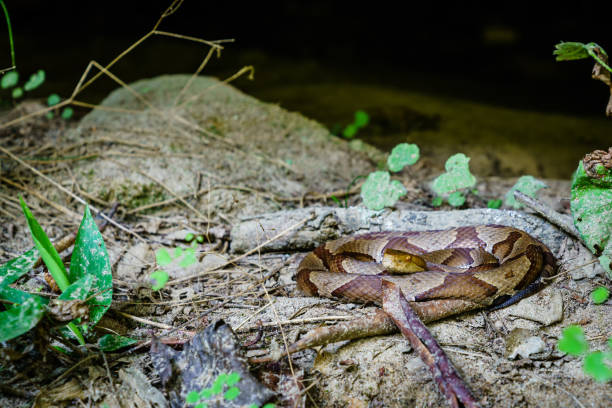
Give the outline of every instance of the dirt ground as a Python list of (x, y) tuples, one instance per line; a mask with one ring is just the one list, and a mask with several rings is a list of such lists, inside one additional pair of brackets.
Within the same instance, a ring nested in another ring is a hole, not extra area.
[[(98, 334), (114, 333), (142, 340), (164, 335), (169, 329), (190, 323), (170, 336), (178, 345), (217, 319), (224, 319), (236, 332), (249, 358), (278, 350), (312, 328), (371, 313), (375, 308), (301, 296), (294, 282), (295, 269), (307, 249), (340, 234), (378, 228), (385, 217), (413, 211), (450, 211), (448, 207), (432, 209), (429, 182), (442, 171), (447, 148), (420, 140), (424, 153), (418, 163), (394, 176), (409, 190), (392, 211), (364, 212), (355, 178), (375, 170), (386, 158), (386, 153), (360, 142), (349, 143), (334, 136), (322, 125), (272, 104), (263, 103), (213, 78), (198, 77), (182, 92), (190, 76), (178, 75), (142, 80), (110, 94), (97, 109), (75, 122), (37, 117), (0, 129), (0, 145), (24, 160), (25, 165), (0, 156), (0, 262), (5, 262), (33, 246), (16, 198), (21, 194), (53, 241), (77, 228), (83, 208), (66, 190), (104, 211), (120, 202), (115, 218), (126, 230), (109, 226), (103, 233), (113, 267), (114, 283), (113, 306), (98, 326)], [(554, 348), (563, 327), (580, 323), (593, 349), (603, 350), (612, 330), (610, 303), (595, 306), (587, 296), (597, 286), (610, 284), (581, 246), (560, 232), (548, 241), (564, 271), (542, 292), (499, 312), (466, 314), (431, 324), (431, 330), (485, 407), (604, 407), (612, 404), (609, 386), (595, 382), (583, 373), (580, 360), (563, 355)], [(298, 353), (289, 361), (252, 367), (254, 374), (278, 394), (277, 405), (352, 407), (445, 406), (426, 367), (399, 334), (348, 342)], [(0, 406), (75, 406), (156, 407), (169, 406), (146, 349), (79, 356), (40, 350), (36, 330), (2, 346)], [(513, 166), (515, 156), (525, 160), (512, 169), (538, 169), (538, 160), (515, 147), (494, 151), (482, 146), (477, 160), (478, 194), (470, 196), (464, 208), (483, 209), (488, 199), (502, 197), (516, 180), (489, 176), (496, 173), (494, 165)], [(189, 267), (169, 266), (170, 282), (162, 291), (152, 291), (149, 275), (156, 270), (155, 250), (189, 246), (183, 239), (189, 233), (205, 236), (197, 251), (197, 262)], [(557, 211), (568, 213), (569, 180), (545, 180), (550, 187), (540, 193), (542, 200)], [(332, 196), (361, 215), (342, 218), (334, 210), (317, 222), (300, 218), (301, 210), (339, 208)], [(22, 287), (52, 293), (39, 267), (19, 282)], [(31, 100), (5, 114), (1, 124), (43, 107)], [(455, 210), (456, 222), (467, 226), (483, 223), (483, 213)], [(531, 232), (537, 236), (548, 228), (534, 221)], [(435, 100), (423, 97), (428, 110), (436, 111)], [(455, 105), (458, 117), (471, 106)], [(445, 101), (440, 101), (440, 109), (452, 116)], [(518, 116), (509, 114), (499, 120), (515, 121)], [(510, 213), (498, 212), (495, 216), (502, 220)], [(469, 123), (463, 131), (466, 135), (475, 124)], [(529, 121), (544, 120), (531, 113)], [(426, 129), (427, 135), (435, 134), (435, 127)]]

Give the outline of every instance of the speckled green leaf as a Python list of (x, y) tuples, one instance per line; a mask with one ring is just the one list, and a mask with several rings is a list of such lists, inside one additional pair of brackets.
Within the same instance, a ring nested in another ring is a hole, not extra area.
[(408, 165), (412, 165), (418, 161), (419, 157), (419, 147), (415, 144), (402, 143), (395, 146), (392, 150), (387, 160), (387, 165), (390, 171), (395, 172), (401, 171), (404, 167)]
[(45, 304), (39, 296), (32, 296), (27, 299), (20, 305), (0, 313), (0, 342), (6, 341), (25, 333), (35, 327), (45, 313)]
[(445, 164), (446, 173), (442, 174), (435, 179), (432, 184), (432, 188), (437, 195), (444, 196), (459, 190), (473, 187), (476, 183), (475, 177), (470, 173), (469, 166), (469, 158), (462, 153), (457, 153), (448, 159)]
[(83, 300), (87, 299), (93, 284), (94, 278), (92, 275), (85, 275), (80, 279), (76, 281), (66, 288), (58, 298), (58, 299), (63, 300)]
[(93, 276), (93, 281), (89, 295), (95, 295), (87, 302), (90, 307), (90, 315), (89, 324), (92, 326), (97, 323), (110, 306), (112, 299), (112, 275), (110, 263), (108, 255), (103, 238), (98, 229), (88, 207), (86, 207), (82, 221), (78, 231), (71, 259), (69, 279), (73, 282), (77, 281), (87, 275)]
[(514, 191), (519, 191), (531, 197), (535, 198), (538, 190), (548, 187), (545, 183), (529, 175), (526, 175), (519, 178), (513, 187), (506, 193), (504, 201), (507, 206), (517, 209), (521, 208), (522, 204), (515, 199), (514, 195)]
[(382, 210), (384, 207), (393, 206), (401, 196), (405, 195), (407, 191), (400, 181), (395, 180), (391, 181), (389, 172), (383, 171), (377, 171), (369, 174), (361, 189), (361, 196), (365, 205), (372, 210)]
[(32, 269), (33, 266), (39, 256), (39, 252), (35, 247), (19, 256), (11, 260), (0, 266), (0, 288), (5, 287), (15, 282), (22, 276)]
[(111, 334), (107, 334), (98, 339), (98, 346), (101, 350), (109, 352), (114, 351), (119, 349), (136, 343), (138, 340), (127, 337), (116, 335)]
[(601, 265), (606, 271), (609, 277), (612, 278), (612, 170), (607, 170), (597, 178), (592, 178), (587, 175), (581, 161), (573, 177), (571, 191), (571, 199), (570, 206), (575, 226), (578, 230), (584, 243), (599, 259)]

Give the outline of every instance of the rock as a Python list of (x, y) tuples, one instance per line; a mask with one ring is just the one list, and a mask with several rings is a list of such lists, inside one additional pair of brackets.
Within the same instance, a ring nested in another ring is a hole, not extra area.
[(508, 310), (509, 314), (515, 316), (538, 322), (546, 326), (561, 321), (563, 317), (563, 301), (560, 293), (551, 287), (548, 287), (536, 294), (524, 299), (517, 304), (509, 307)]
[(507, 336), (506, 343), (506, 357), (511, 360), (515, 359), (519, 356), (524, 359), (529, 358), (535, 354), (543, 353), (546, 349), (546, 343), (539, 337), (535, 335), (532, 331), (520, 328), (516, 328)]

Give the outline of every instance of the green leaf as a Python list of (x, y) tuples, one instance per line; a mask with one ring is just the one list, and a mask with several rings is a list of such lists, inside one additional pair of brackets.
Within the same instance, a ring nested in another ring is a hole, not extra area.
[(574, 223), (579, 232), (582, 239), (591, 252), (598, 256), (601, 266), (606, 270), (608, 277), (612, 279), (612, 170), (607, 170), (605, 173), (592, 178), (584, 170), (583, 162), (581, 160), (572, 180), (570, 206)]
[(370, 118), (368, 114), (365, 111), (361, 110), (357, 110), (354, 115), (355, 119), (353, 124), (358, 128), (361, 128), (365, 126), (369, 123)]
[(195, 237), (195, 235), (194, 234), (190, 232), (185, 235), (184, 240), (187, 242), (191, 242)]
[(555, 45), (555, 49), (552, 54), (556, 56), (556, 61), (562, 61), (583, 59), (589, 57), (589, 55), (585, 44), (578, 42), (562, 42)]
[(0, 313), (0, 343), (19, 336), (25, 333), (35, 327), (45, 313), (45, 302), (38, 296), (32, 296), (20, 305)]
[(445, 164), (446, 173), (442, 174), (435, 179), (432, 184), (432, 188), (437, 195), (443, 196), (456, 191), (473, 187), (476, 183), (475, 177), (470, 173), (469, 166), (469, 158), (462, 153), (458, 153), (450, 157)]
[(589, 346), (583, 331), (582, 327), (576, 325), (572, 325), (565, 328), (562, 332), (562, 336), (558, 343), (558, 349), (561, 351), (571, 355), (581, 355), (587, 352), (589, 348)]
[(31, 270), (39, 256), (39, 252), (35, 247), (17, 257), (12, 259), (0, 266), (0, 288), (6, 287), (16, 281), (22, 276)]
[(605, 359), (605, 353), (600, 351), (596, 351), (588, 354), (584, 359), (583, 368), (584, 372), (592, 377), (599, 382), (606, 382), (612, 380), (612, 368), (606, 364)]
[(526, 175), (519, 178), (513, 187), (506, 193), (505, 198), (505, 204), (510, 207), (517, 209), (521, 208), (523, 205), (514, 198), (514, 191), (519, 191), (531, 197), (535, 198), (538, 190), (549, 187), (545, 183), (529, 175)]
[(165, 285), (169, 279), (168, 273), (162, 270), (157, 270), (150, 275), (150, 279), (154, 280), (155, 282), (152, 286), (152, 290), (156, 290), (155, 291), (163, 289)]
[(224, 399), (227, 400), (232, 400), (236, 398), (240, 393), (240, 389), (237, 387), (230, 387), (224, 394)]
[(2, 78), (0, 82), (0, 86), (2, 89), (6, 89), (10, 88), (14, 86), (18, 83), (19, 78), (19, 74), (16, 70), (12, 70), (12, 71), (7, 72)]
[(45, 116), (48, 119), (53, 119), (54, 117), (54, 112), (50, 111), (46, 113)]
[(98, 347), (102, 350), (108, 352), (114, 351), (130, 345), (135, 344), (138, 340), (118, 335), (111, 334), (107, 334), (98, 339)]
[(110, 307), (112, 300), (112, 272), (109, 258), (103, 238), (91, 214), (88, 206), (86, 206), (82, 220), (76, 238), (70, 264), (70, 278), (72, 282), (82, 278), (87, 275), (91, 275), (93, 279), (93, 284), (88, 295), (96, 295), (86, 303), (90, 306), (90, 312), (89, 325), (92, 326), (98, 322)]
[[(8, 286), (6, 287), (0, 287), (0, 299), (7, 300), (5, 301), (11, 302), (17, 305), (24, 303), (27, 300), (37, 295), (34, 295)], [(47, 299), (43, 299), (45, 304), (48, 303)], [(6, 308), (10, 308), (14, 306), (7, 305)]]
[(273, 403), (267, 403), (261, 408), (275, 408), (275, 404)]
[(498, 209), (502, 207), (503, 201), (500, 199), (492, 199), (487, 202), (487, 207), (491, 209)]
[(390, 174), (385, 171), (377, 171), (369, 174), (365, 182), (361, 188), (361, 196), (366, 207), (373, 210), (381, 210), (387, 206), (393, 206), (401, 196), (405, 195), (407, 191), (403, 185), (397, 180), (390, 181)]
[(201, 402), (194, 406), (194, 408), (208, 408), (208, 407), (207, 403), (203, 402)]
[(191, 391), (187, 394), (185, 402), (188, 404), (193, 404), (197, 403), (200, 399), (200, 395), (198, 391)]
[(459, 191), (455, 191), (448, 196), (448, 201), (451, 206), (458, 207), (462, 206), (465, 202), (465, 196)]
[(394, 172), (398, 172), (402, 170), (406, 165), (412, 165), (418, 161), (420, 152), (419, 151), (419, 147), (415, 144), (401, 143), (394, 147), (392, 151), (387, 160), (387, 165), (390, 171)]
[(344, 129), (342, 133), (343, 137), (344, 137), (348, 139), (352, 139), (356, 134), (358, 130), (358, 127), (354, 124), (348, 124)]
[(26, 218), (34, 243), (50, 273), (57, 284), (61, 291), (64, 291), (70, 284), (65, 268), (58, 253), (51, 243), (48, 237), (30, 211), (23, 199), (20, 197), (21, 206)]
[(215, 380), (211, 388), (213, 395), (220, 394), (223, 390), (227, 376), (227, 374), (221, 372)]
[(605, 287), (601, 286), (597, 288), (591, 293), (591, 298), (594, 303), (597, 304), (601, 304), (605, 302), (606, 302), (609, 297), (609, 290)]
[(61, 114), (62, 119), (66, 120), (70, 119), (73, 115), (74, 112), (72, 108), (71, 107), (68, 107), (64, 108)]
[(196, 241), (201, 244), (202, 243), (204, 242), (204, 236), (200, 235), (199, 234), (196, 238)]
[(93, 284), (94, 278), (92, 275), (85, 275), (67, 287), (57, 299), (64, 300), (83, 300), (87, 299)]
[(341, 201), (336, 197), (337, 196), (332, 195), (330, 197), (337, 205), (341, 207), (342, 205)]
[(45, 80), (46, 75), (44, 70), (38, 70), (38, 71), (30, 76), (29, 80), (25, 83), (24, 88), (25, 91), (31, 91), (35, 89), (41, 85)]
[(241, 378), (240, 374), (236, 372), (231, 372), (228, 376), (226, 382), (226, 383), (228, 386), (232, 386), (239, 382)]
[(21, 87), (17, 87), (13, 89), (11, 95), (13, 99), (17, 99), (21, 98), (24, 94), (23, 90)]
[(442, 205), (443, 203), (443, 199), (441, 196), (437, 196), (433, 198), (431, 204), (434, 207), (438, 207)]
[(47, 99), (47, 105), (49, 106), (53, 106), (57, 104), (61, 101), (61, 99), (59, 95), (54, 93), (54, 94), (49, 95)]
[(185, 248), (183, 257), (179, 263), (181, 267), (185, 268), (196, 263), (197, 261), (195, 251), (195, 249), (191, 247), (189, 248)]
[(210, 398), (212, 395), (213, 397), (213, 392), (211, 388), (205, 388), (200, 391), (200, 398)]
[(168, 252), (166, 248), (161, 248), (156, 251), (156, 261), (159, 266), (165, 266), (171, 263), (172, 262), (172, 258)]

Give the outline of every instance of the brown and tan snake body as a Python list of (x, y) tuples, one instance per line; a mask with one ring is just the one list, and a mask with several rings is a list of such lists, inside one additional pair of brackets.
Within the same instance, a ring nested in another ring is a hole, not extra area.
[(298, 268), (297, 279), (299, 288), (308, 295), (338, 298), (354, 302), (374, 302), (381, 305), (382, 292), (381, 285), (383, 280), (396, 284), (422, 320), (427, 322), (469, 310), (485, 307), (502, 307), (511, 304), (532, 293), (541, 276), (551, 276), (555, 269), (555, 259), (548, 248), (525, 232), (511, 227), (496, 225), (484, 225), (436, 231), (408, 232), (379, 232), (347, 237), (325, 243), (305, 257)]

